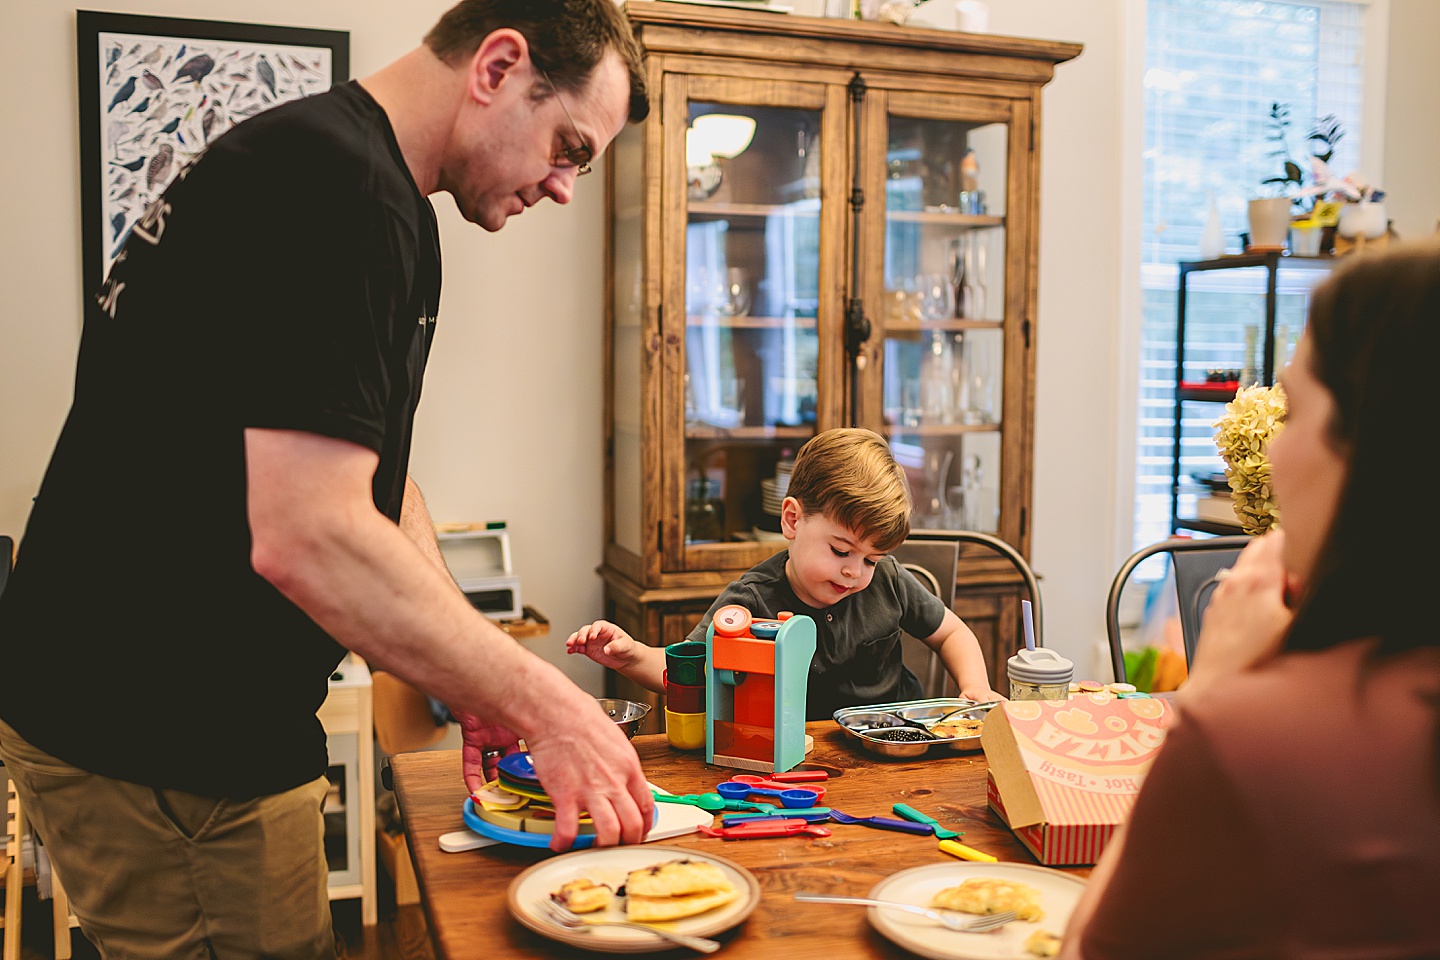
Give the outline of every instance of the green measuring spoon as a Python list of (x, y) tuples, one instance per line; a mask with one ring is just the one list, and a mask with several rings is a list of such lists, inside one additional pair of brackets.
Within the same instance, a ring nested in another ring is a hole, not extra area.
[(892, 806), (893, 812), (908, 820), (930, 825), (937, 839), (951, 839), (963, 835), (963, 831), (955, 831), (941, 826), (937, 820), (903, 803), (897, 803)]
[(676, 803), (692, 805), (708, 811), (733, 810), (756, 810), (768, 813), (774, 812), (776, 808), (771, 804), (755, 803), (727, 799), (716, 793), (681, 795), (673, 795), (653, 793), (654, 799), (660, 802)]

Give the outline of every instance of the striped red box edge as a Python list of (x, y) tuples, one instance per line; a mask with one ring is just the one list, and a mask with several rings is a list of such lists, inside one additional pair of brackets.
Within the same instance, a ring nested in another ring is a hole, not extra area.
[[(1092, 865), (1096, 863), (1118, 824), (1055, 825), (1041, 823), (1011, 830), (1041, 863), (1050, 866), (1073, 866)], [(987, 773), (987, 799), (990, 806), (1008, 827), (1009, 823), (993, 774)]]

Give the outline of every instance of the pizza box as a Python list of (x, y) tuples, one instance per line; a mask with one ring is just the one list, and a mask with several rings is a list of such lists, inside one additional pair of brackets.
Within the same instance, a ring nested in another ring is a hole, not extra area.
[(1079, 694), (1065, 701), (1012, 701), (1000, 703), (988, 715), (980, 738), (989, 765), (988, 803), (1043, 865), (1083, 865), (1095, 863), (1114, 830), (1127, 816), (1174, 715), (1165, 700), (1146, 698), (1122, 699), (1108, 693)]

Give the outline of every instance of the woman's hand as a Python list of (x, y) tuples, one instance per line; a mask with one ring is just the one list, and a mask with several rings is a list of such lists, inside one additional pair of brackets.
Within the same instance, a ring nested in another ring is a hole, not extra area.
[(1206, 610), (1189, 677), (1181, 690), (1181, 698), (1190, 700), (1230, 678), (1270, 659), (1277, 653), (1295, 614), (1286, 604), (1287, 575), (1282, 562), (1284, 535), (1282, 530), (1274, 529), (1245, 547), (1234, 565), (1217, 577), (1220, 581)]

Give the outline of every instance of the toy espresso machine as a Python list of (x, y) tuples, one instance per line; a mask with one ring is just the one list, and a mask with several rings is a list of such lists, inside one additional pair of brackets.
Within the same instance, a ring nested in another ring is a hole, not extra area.
[(707, 631), (706, 759), (708, 763), (762, 772), (784, 772), (802, 763), (807, 751), (805, 728), (808, 676), (816, 645), (816, 626), (811, 618), (782, 612), (776, 620), (755, 620), (746, 608), (731, 604), (717, 611)]

